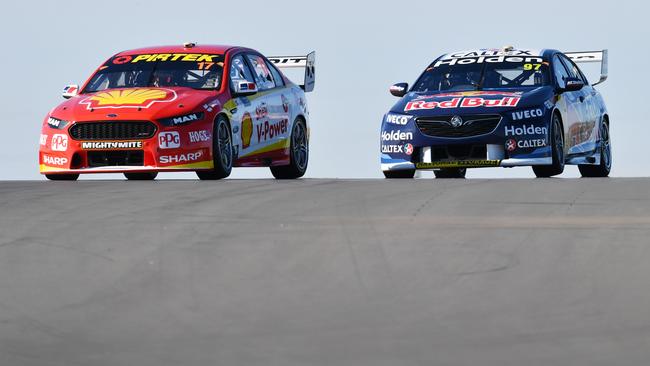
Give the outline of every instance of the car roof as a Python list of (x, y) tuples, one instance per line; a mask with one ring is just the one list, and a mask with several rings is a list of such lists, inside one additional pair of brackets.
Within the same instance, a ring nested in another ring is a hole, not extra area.
[(196, 44), (191, 47), (186, 47), (181, 44), (178, 45), (154, 46), (122, 51), (115, 56), (141, 54), (168, 53), (191, 53), (218, 54), (223, 54), (232, 49), (240, 49), (251, 50), (246, 48), (226, 45), (210, 45)]
[(448, 53), (442, 56), (441, 59), (454, 58), (464, 58), (486, 56), (486, 57), (493, 56), (511, 56), (526, 55), (530, 57), (544, 57), (548, 54), (545, 49), (523, 49), (511, 47), (505, 47), (503, 48), (486, 48), (465, 50)]

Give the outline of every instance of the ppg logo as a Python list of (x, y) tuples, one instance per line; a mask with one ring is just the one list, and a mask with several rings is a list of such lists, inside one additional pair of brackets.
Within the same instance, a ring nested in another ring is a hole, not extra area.
[(51, 143), (51, 147), (53, 151), (66, 151), (68, 147), (68, 136), (64, 134), (54, 134), (52, 137)]
[(180, 137), (179, 133), (175, 131), (169, 132), (161, 132), (158, 137), (160, 149), (167, 149), (176, 148), (180, 147)]

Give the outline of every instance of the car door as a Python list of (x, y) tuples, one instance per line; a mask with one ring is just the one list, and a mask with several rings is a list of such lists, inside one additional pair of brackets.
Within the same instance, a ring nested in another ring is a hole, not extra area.
[(260, 92), (263, 96), (256, 105), (256, 115), (254, 137), (254, 141), (266, 151), (278, 150), (284, 147), (285, 143), (288, 138), (290, 130), (289, 121), (289, 102), (284, 92), (285, 91), (284, 82), (271, 72), (272, 69), (263, 56), (253, 53), (248, 53), (246, 56), (257, 83)]
[[(233, 135), (233, 144), (239, 158), (249, 155), (257, 149), (257, 145), (254, 140), (254, 125), (256, 109), (263, 101), (264, 96), (259, 92), (253, 95), (236, 97), (231, 100), (232, 104), (229, 108), (232, 114), (231, 119)], [(256, 80), (245, 58), (245, 53), (232, 56), (229, 71), (230, 88), (233, 92), (237, 83), (244, 81), (255, 84)]]
[(569, 151), (569, 154), (578, 154), (593, 151), (596, 147), (596, 140), (598, 136), (598, 106), (595, 89), (591, 86), (586, 78), (574, 62), (564, 55), (562, 59), (566, 67), (570, 77), (577, 78), (583, 81), (584, 86), (579, 92), (579, 101), (578, 108), (581, 113), (581, 122), (579, 128), (574, 128), (574, 134), (572, 137), (575, 143)]
[[(564, 129), (565, 147), (570, 155), (576, 146), (580, 143), (580, 130), (584, 122), (584, 106), (582, 105), (581, 98), (583, 95), (582, 91), (565, 91), (560, 94), (556, 105), (562, 114)], [(568, 69), (562, 61), (558, 53), (553, 58), (553, 69), (556, 85), (560, 90), (566, 87), (566, 81), (570, 76)]]

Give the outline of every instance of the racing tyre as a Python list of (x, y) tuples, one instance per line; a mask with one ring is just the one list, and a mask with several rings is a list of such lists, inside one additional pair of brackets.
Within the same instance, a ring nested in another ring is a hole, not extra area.
[(556, 113), (553, 117), (553, 121), (550, 133), (550, 144), (552, 148), (552, 165), (538, 165), (532, 167), (535, 174), (538, 178), (545, 178), (561, 174), (564, 170), (565, 163), (564, 152), (564, 139), (562, 127), (559, 116)]
[(197, 171), (197, 176), (202, 180), (216, 180), (226, 178), (231, 174), (233, 162), (233, 151), (232, 138), (229, 124), (226, 118), (220, 115), (214, 123), (213, 134), (213, 153), (214, 167), (212, 170), (204, 171)]
[(601, 138), (600, 161), (600, 165), (579, 165), (578, 167), (582, 177), (607, 177), (610, 173), (612, 161), (612, 157), (610, 141), (609, 126), (607, 122), (601, 124), (600, 132)]
[(291, 135), (290, 154), (290, 164), (285, 166), (274, 166), (270, 167), (272, 175), (277, 179), (294, 179), (302, 177), (305, 173), (308, 165), (309, 152), (306, 125), (304, 121), (300, 119), (297, 119), (293, 127)]
[(467, 169), (465, 168), (443, 168), (439, 170), (434, 170), (434, 174), (436, 178), (441, 178), (445, 179), (450, 178), (465, 178)]
[(154, 180), (157, 176), (158, 172), (145, 172), (141, 173), (124, 173), (124, 177), (125, 176), (127, 180)]
[(415, 174), (415, 170), (397, 170), (393, 171), (383, 171), (385, 178), (390, 179), (409, 179), (414, 178)]
[(74, 181), (78, 179), (79, 178), (79, 174), (47, 174), (45, 175), (48, 180), (59, 181)]

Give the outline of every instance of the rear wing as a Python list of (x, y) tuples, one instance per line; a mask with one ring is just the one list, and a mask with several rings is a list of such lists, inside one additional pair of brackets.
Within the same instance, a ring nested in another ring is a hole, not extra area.
[(267, 58), (276, 66), (281, 69), (286, 68), (305, 68), (303, 84), (299, 86), (306, 92), (310, 92), (313, 91), (315, 84), (315, 52), (312, 52), (305, 56), (272, 56)]
[(597, 85), (603, 82), (607, 79), (608, 75), (608, 50), (605, 50), (599, 51), (577, 52), (565, 52), (564, 54), (571, 59), (574, 63), (593, 63), (597, 62), (601, 63), (601, 75), (599, 81), (592, 85)]

